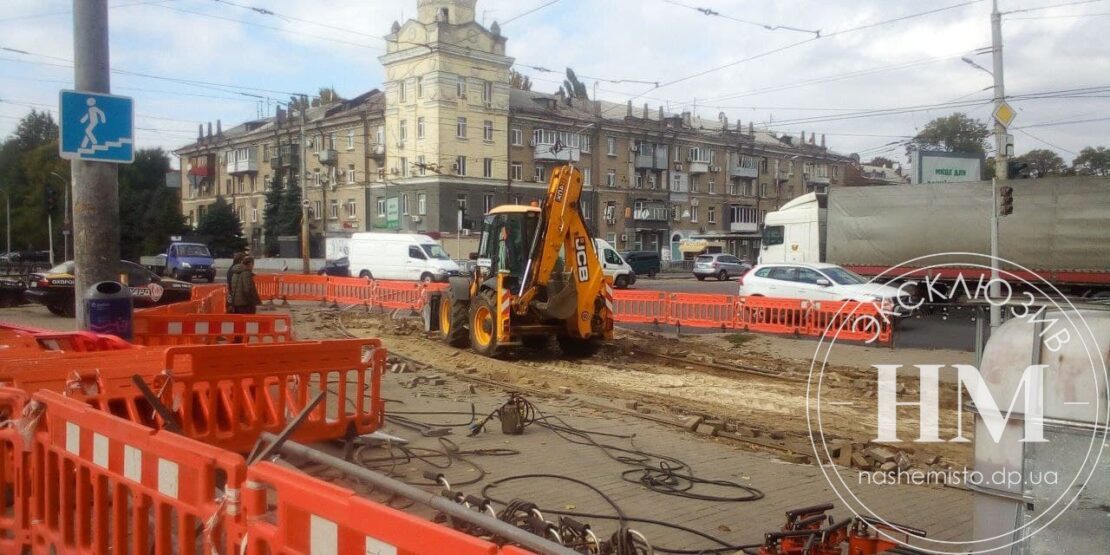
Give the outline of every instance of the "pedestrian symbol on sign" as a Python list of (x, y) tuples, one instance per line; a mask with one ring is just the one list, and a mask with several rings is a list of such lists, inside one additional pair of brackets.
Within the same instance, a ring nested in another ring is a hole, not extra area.
[(60, 91), (60, 154), (63, 158), (71, 159), (123, 163), (130, 163), (134, 160), (133, 103), (132, 98), (105, 94), (70, 91)]

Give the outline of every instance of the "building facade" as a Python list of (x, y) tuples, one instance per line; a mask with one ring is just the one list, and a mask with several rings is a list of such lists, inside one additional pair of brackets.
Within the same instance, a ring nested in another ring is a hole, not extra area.
[(233, 203), (255, 252), (267, 252), (262, 231), (266, 194), (275, 177), (297, 181), (302, 167), (314, 246), (321, 250), (324, 236), (361, 231), (405, 231), (460, 238), (457, 256), (463, 254), (462, 238), (479, 229), (482, 216), (495, 205), (539, 201), (555, 166), (572, 162), (584, 172), (585, 188), (580, 206), (593, 232), (621, 250), (651, 250), (675, 261), (708, 249), (725, 251), (753, 260), (758, 256), (760, 225), (765, 214), (801, 194), (842, 184), (851, 159), (827, 150), (823, 135), (777, 135), (728, 122), (722, 113), (717, 120), (703, 120), (689, 113), (669, 114), (661, 110), (512, 89), (508, 76), (514, 60), (506, 55), (506, 39), (495, 22), (488, 29), (474, 21), (476, 0), (419, 0), (417, 18), (393, 25), (381, 61), (388, 77), (383, 90), (302, 110), (280, 111), (273, 117), (200, 133), (197, 142), (177, 150), (182, 160), (182, 211), (194, 226), (218, 195)]

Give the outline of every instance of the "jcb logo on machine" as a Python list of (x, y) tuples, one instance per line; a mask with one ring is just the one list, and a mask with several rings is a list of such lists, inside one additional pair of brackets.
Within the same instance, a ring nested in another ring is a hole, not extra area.
[(566, 185), (564, 182), (560, 182), (555, 194), (555, 202), (561, 202), (565, 194), (566, 189)]
[(582, 237), (577, 237), (575, 240), (575, 248), (576, 264), (578, 268), (578, 278), (580, 282), (587, 282), (590, 278), (588, 263), (589, 262), (586, 250), (586, 239)]

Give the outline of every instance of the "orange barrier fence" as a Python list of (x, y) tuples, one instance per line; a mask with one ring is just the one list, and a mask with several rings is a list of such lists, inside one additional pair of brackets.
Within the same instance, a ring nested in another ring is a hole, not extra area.
[[(29, 467), (30, 456), (23, 447), (24, 441), (20, 429), (14, 425), (0, 426), (0, 553), (20, 553), (29, 546), (29, 516), (30, 484), (26, 471)], [(27, 394), (21, 390), (10, 388), (0, 388), (0, 422), (15, 423), (22, 414), (23, 408), (27, 400)]]
[(141, 345), (208, 345), (224, 343), (281, 343), (293, 340), (292, 320), (290, 314), (255, 314), (251, 315), (229, 314), (192, 314), (152, 315), (137, 311), (133, 320), (133, 343)]
[(645, 291), (615, 290), (613, 294), (614, 308), (614, 320), (619, 322), (659, 324), (666, 323), (669, 318), (668, 294), (658, 291)]
[(757, 297), (747, 297), (740, 299), (737, 317), (738, 328), (747, 331), (752, 331), (782, 334), (805, 335), (813, 335), (808, 318), (809, 302), (804, 300), (794, 299)]
[(328, 285), (329, 277), (323, 276), (282, 275), (279, 277), (276, 297), (284, 300), (327, 301)]
[(247, 473), (247, 486), (243, 493), (243, 506), (246, 519), (246, 555), (280, 553), (367, 553), (401, 555), (446, 554), (457, 555), (496, 555), (499, 547), (492, 543), (402, 512), (357, 496), (354, 492), (310, 477), (302, 473), (266, 462), (250, 466)]
[(678, 326), (703, 327), (726, 329), (737, 327), (736, 312), (736, 304), (739, 297), (727, 295), (676, 293), (670, 295), (670, 322)]
[(241, 529), (238, 485), (244, 481), (247, 467), (239, 455), (177, 435), (119, 419), (53, 392), (39, 392), (32, 397), (41, 413), (31, 452), (30, 533), (35, 552), (98, 554), (112, 552), (155, 553), (228, 553)]
[(809, 313), (811, 334), (822, 335), (840, 340), (869, 341), (873, 339), (884, 344), (892, 342), (893, 331), (887, 319), (876, 305), (868, 303), (822, 301), (813, 303), (812, 309)]
[(325, 398), (307, 417), (292, 436), (299, 441), (311, 442), (373, 432), (380, 428), (384, 419), (384, 406), (380, 393), (386, 353), (378, 339), (356, 339), (321, 342), (303, 342), (278, 345), (235, 345), (196, 347), (173, 347), (166, 351), (164, 367), (169, 380), (156, 380), (153, 387), (162, 391), (162, 402), (177, 412), (185, 436), (240, 453), (249, 450), (263, 431), (280, 432), (288, 421), (303, 410), (317, 393), (325, 391)]

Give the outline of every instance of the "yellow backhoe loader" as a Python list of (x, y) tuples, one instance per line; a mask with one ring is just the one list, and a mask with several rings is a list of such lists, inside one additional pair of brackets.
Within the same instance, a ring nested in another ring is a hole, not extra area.
[(604, 275), (591, 237), (578, 207), (582, 188), (582, 173), (570, 165), (554, 169), (545, 199), (538, 205), (505, 205), (494, 208), (484, 216), (474, 272), (468, 276), (452, 277), (446, 292), (432, 296), (427, 320), (429, 331), (438, 331), (443, 341), (455, 347), (471, 347), (476, 353), (495, 357), (509, 347), (545, 348), (554, 336), (564, 354), (571, 357), (582, 357), (594, 354), (602, 342), (613, 338), (612, 282)]

